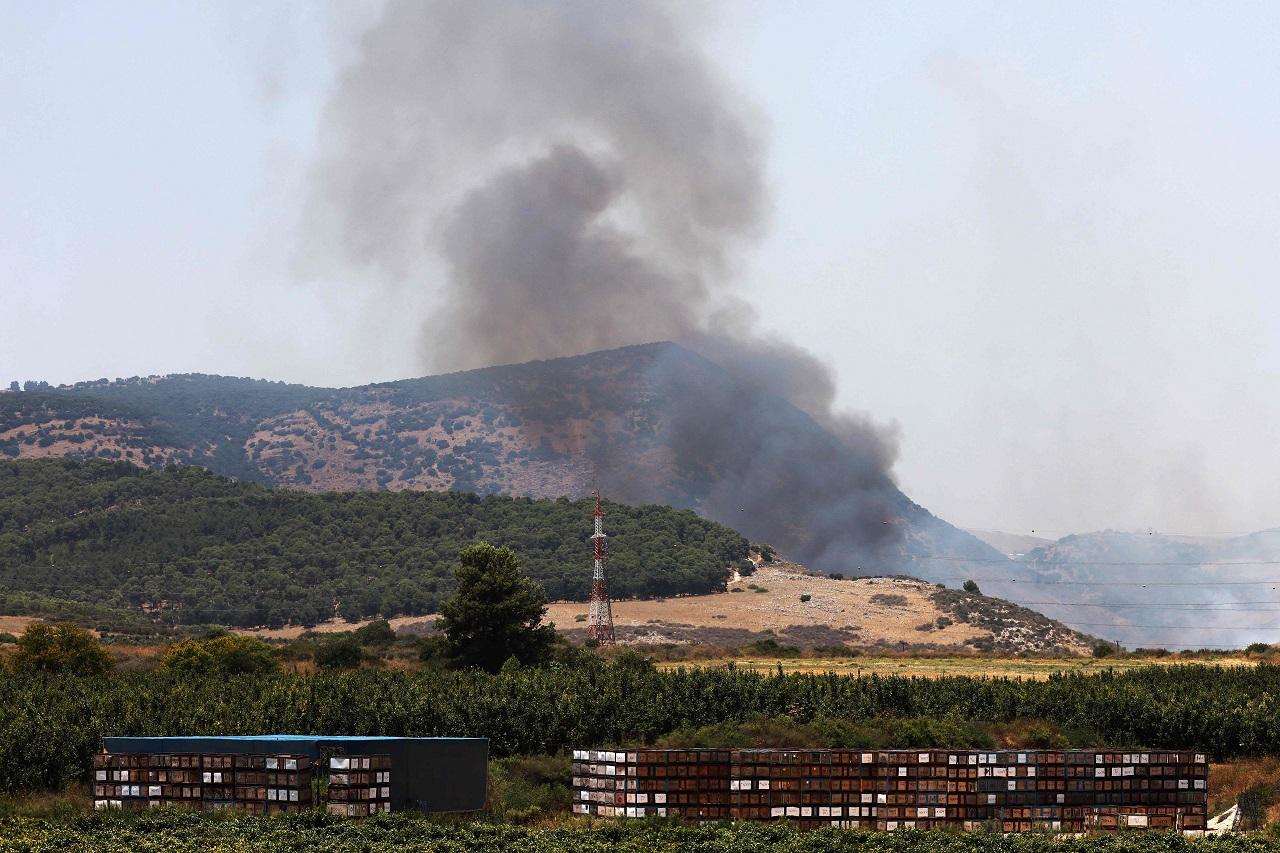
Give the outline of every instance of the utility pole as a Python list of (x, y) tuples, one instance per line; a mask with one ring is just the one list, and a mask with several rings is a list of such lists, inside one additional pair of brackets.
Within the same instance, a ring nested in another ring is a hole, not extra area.
[(603, 523), (604, 513), (600, 494), (597, 489), (594, 493), (595, 505), (593, 516), (594, 521), (593, 546), (593, 574), (589, 622), (589, 637), (602, 645), (612, 645), (616, 641), (611, 609), (611, 604), (605, 585), (604, 562), (607, 558), (606, 537), (603, 531)]

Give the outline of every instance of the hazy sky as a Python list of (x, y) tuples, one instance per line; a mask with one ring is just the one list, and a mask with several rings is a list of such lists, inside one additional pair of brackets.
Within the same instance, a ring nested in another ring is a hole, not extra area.
[[(1280, 3), (795, 3), (734, 0), (699, 18), (709, 53), (766, 122), (773, 207), (768, 234), (736, 270), (767, 328), (805, 344), (836, 367), (843, 404), (899, 426), (898, 476), (908, 494), (954, 524), (1053, 534), (1107, 527), (1192, 532), (1238, 531), (1280, 525), (1280, 56)], [(409, 293), (392, 303), (299, 257), (296, 228), (325, 98), (360, 34), (379, 15), (378, 3), (288, 3), (0, 2), (0, 377), (52, 381), (194, 371), (345, 385), (431, 373), (418, 339), (432, 296)]]

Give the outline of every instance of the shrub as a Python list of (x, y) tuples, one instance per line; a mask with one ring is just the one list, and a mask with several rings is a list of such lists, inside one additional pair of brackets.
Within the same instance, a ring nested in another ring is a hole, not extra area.
[(255, 675), (267, 674), (277, 670), (278, 664), (271, 647), (258, 638), (226, 633), (202, 640), (194, 639), (181, 640), (168, 648), (161, 658), (162, 666), (173, 672), (187, 675), (210, 676)]
[(359, 667), (363, 657), (363, 653), (357, 640), (351, 634), (345, 634), (322, 643), (317, 649), (315, 656), (316, 665), (324, 669), (353, 669)]
[(953, 624), (954, 624), (952, 619), (946, 616), (940, 616), (935, 620), (935, 624), (938, 629), (943, 629)]
[(377, 619), (359, 629), (354, 632), (355, 638), (359, 644), (379, 648), (384, 648), (394, 643), (396, 639), (396, 635), (389, 622), (385, 619)]
[(1245, 650), (1247, 653), (1254, 654), (1263, 654), (1268, 653), (1271, 649), (1271, 645), (1266, 643), (1256, 642), (1248, 645)]
[(15, 672), (36, 672), (67, 673), (84, 676), (101, 675), (113, 669), (113, 660), (90, 631), (73, 625), (37, 622), (30, 625), (16, 641), (17, 648), (10, 661)]
[(964, 582), (962, 587), (965, 592), (977, 595), (982, 595), (981, 591), (977, 583), (971, 579)]
[(809, 602), (812, 597), (810, 594), (806, 593), (799, 596), (799, 600), (802, 602)]
[(0, 632), (0, 644), (13, 644), (17, 642), (17, 637), (10, 633), (4, 632)]
[(1092, 653), (1094, 658), (1104, 658), (1113, 654), (1117, 650), (1112, 645), (1104, 642), (1100, 642), (1094, 646)]
[(895, 594), (891, 594), (877, 593), (870, 596), (870, 603), (877, 604), (887, 607), (905, 607), (908, 603), (906, 596)]

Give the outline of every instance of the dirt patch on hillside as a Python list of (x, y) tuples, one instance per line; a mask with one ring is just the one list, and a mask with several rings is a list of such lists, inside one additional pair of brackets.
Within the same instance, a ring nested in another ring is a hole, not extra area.
[[(758, 633), (768, 630), (802, 645), (823, 644), (839, 636), (856, 636), (856, 645), (963, 646), (966, 641), (990, 635), (980, 628), (948, 619), (940, 628), (937, 620), (946, 614), (931, 600), (936, 587), (923, 581), (889, 578), (833, 579), (806, 574), (791, 564), (761, 567), (753, 576), (730, 582), (730, 592), (652, 600), (618, 601), (613, 604), (614, 625), (626, 635), (643, 634), (651, 639), (669, 634), (673, 642), (690, 642), (689, 626), (725, 631)], [(584, 628), (588, 607), (586, 602), (552, 602), (547, 615), (562, 630)], [(811, 632), (807, 643), (804, 628), (824, 627), (831, 631)]]

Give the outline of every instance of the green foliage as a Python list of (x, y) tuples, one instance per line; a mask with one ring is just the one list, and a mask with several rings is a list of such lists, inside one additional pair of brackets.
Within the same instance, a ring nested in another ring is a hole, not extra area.
[(1280, 800), (1280, 785), (1273, 782), (1255, 784), (1239, 794), (1237, 801), (1240, 811), (1241, 829), (1248, 831), (1260, 830), (1265, 826), (1268, 808)]
[(1093, 647), (1092, 652), (1093, 657), (1098, 658), (1104, 658), (1113, 654), (1117, 650), (1114, 646), (1105, 642), (1099, 642)]
[(396, 639), (396, 635), (389, 622), (384, 619), (377, 619), (358, 629), (354, 633), (354, 638), (361, 646), (370, 646), (376, 648), (385, 648), (393, 644)]
[(0, 644), (13, 644), (17, 642), (17, 637), (11, 633), (5, 632), (0, 632)]
[(805, 593), (800, 595), (799, 599), (801, 603), (809, 602), (813, 597), (809, 594)]
[(361, 646), (353, 634), (348, 633), (328, 639), (320, 643), (315, 652), (315, 661), (318, 666), (325, 669), (353, 669), (359, 667), (363, 657)]
[(440, 626), (448, 640), (451, 656), (461, 664), (495, 672), (511, 657), (524, 664), (536, 664), (545, 661), (554, 633), (553, 627), (539, 625), (546, 612), (546, 599), (542, 590), (521, 571), (516, 555), (508, 548), (479, 543), (464, 549), (459, 556), (459, 565), (456, 570), (457, 592), (441, 607)]
[(982, 595), (981, 591), (977, 583), (972, 580), (965, 580), (961, 588), (966, 592), (977, 595)]
[(488, 810), (493, 817), (507, 821), (523, 821), (569, 811), (573, 792), (567, 783), (571, 776), (572, 762), (567, 753), (555, 756), (547, 755), (518, 756), (499, 759), (490, 763)]
[[(352, 620), (433, 613), (454, 588), (452, 566), (459, 550), (478, 538), (516, 549), (527, 572), (554, 599), (588, 599), (591, 575), (582, 569), (590, 552), (590, 502), (480, 496), (455, 492), (303, 493), (234, 482), (192, 466), (150, 471), (121, 462), (44, 459), (0, 461), (0, 612), (39, 615), (61, 607), (72, 618), (111, 622), (127, 611), (168, 624), (315, 625), (339, 613)], [(724, 590), (728, 565), (745, 556), (747, 541), (730, 529), (669, 507), (608, 504), (611, 553), (610, 592), (618, 597), (657, 596)]]
[(171, 645), (162, 657), (162, 665), (173, 673), (186, 676), (208, 677), (227, 677), (237, 675), (258, 675), (270, 673), (278, 669), (278, 664), (270, 646), (260, 639), (227, 633), (208, 639), (187, 639)]
[[(1076, 744), (1199, 750), (1219, 758), (1280, 753), (1280, 666), (1216, 667), (1189, 664), (1086, 675), (1058, 675), (1042, 680), (771, 674), (725, 669), (657, 670), (640, 662), (601, 663), (585, 659), (575, 666), (514, 667), (495, 675), (480, 672), (364, 670), (202, 679), (183, 678), (163, 669), (84, 678), (65, 674), (0, 674), (0, 790), (55, 788), (86, 777), (90, 759), (104, 735), (193, 735), (277, 732), (420, 736), (486, 736), (494, 757), (651, 742), (673, 731), (759, 717), (787, 716), (804, 725), (823, 717), (855, 721), (895, 718), (965, 721), (1041, 720), (1065, 731), (1090, 730), (1097, 741)], [(913, 746), (906, 738), (933, 736), (913, 731), (895, 736), (896, 746)]]
[(745, 577), (750, 577), (756, 572), (756, 565), (752, 560), (744, 558), (737, 562), (737, 570), (740, 576)]
[(12, 818), (0, 820), (0, 853), (88, 849), (100, 853), (208, 853), (214, 851), (345, 853), (352, 851), (399, 853), (428, 850), (443, 853), (699, 853), (1042, 853), (1277, 853), (1280, 841), (1266, 836), (1225, 836), (1191, 841), (1172, 831), (1073, 838), (1036, 833), (916, 832), (878, 833), (830, 828), (801, 833), (782, 822), (696, 826), (658, 820), (568, 822), (551, 826), (431, 819), (405, 812), (357, 821), (318, 813), (262, 817), (158, 811), (133, 814), (96, 813), (72, 819)]
[(1272, 647), (1270, 644), (1261, 642), (1256, 642), (1248, 645), (1245, 650), (1247, 653), (1254, 654), (1265, 654), (1271, 651)]
[(10, 665), (16, 673), (66, 673), (84, 676), (102, 675), (113, 668), (112, 659), (91, 632), (73, 625), (37, 622), (30, 624), (17, 641), (17, 648), (10, 660)]

